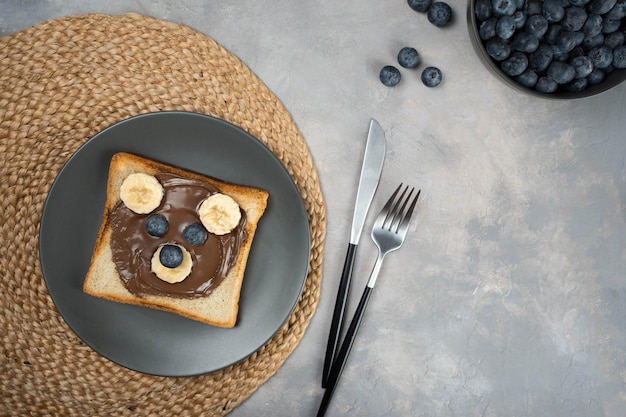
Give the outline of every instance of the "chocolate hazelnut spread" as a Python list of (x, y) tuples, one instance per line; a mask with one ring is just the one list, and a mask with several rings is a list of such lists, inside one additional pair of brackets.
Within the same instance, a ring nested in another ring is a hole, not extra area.
[[(169, 226), (165, 235), (157, 238), (146, 233), (145, 222), (149, 215), (135, 213), (120, 202), (113, 208), (110, 218), (112, 233), (110, 245), (114, 264), (127, 289), (132, 293), (139, 296), (151, 294), (185, 298), (208, 296), (223, 280), (232, 266), (236, 263), (241, 246), (247, 237), (245, 228), (246, 218), (243, 209), (240, 222), (230, 233), (220, 236), (207, 232), (207, 239), (200, 245), (192, 245), (184, 240), (183, 231), (188, 225), (201, 223), (197, 213), (200, 204), (210, 195), (219, 192), (217, 188), (205, 182), (180, 177), (169, 174), (154, 175), (164, 187), (165, 192), (162, 202), (151, 214), (159, 214), (165, 217)], [(172, 284), (159, 279), (151, 269), (151, 260), (158, 247), (168, 243), (173, 243), (184, 247), (192, 256), (193, 265), (190, 274), (183, 281)]]

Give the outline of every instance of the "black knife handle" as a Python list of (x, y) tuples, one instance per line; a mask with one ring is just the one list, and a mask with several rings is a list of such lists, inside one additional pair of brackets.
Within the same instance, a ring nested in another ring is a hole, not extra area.
[(329, 373), (339, 345), (339, 339), (343, 326), (343, 319), (350, 288), (351, 279), (354, 263), (356, 253), (357, 245), (350, 243), (348, 249), (340, 282), (331, 324), (324, 363), (322, 378), (322, 387), (325, 388)]
[(333, 364), (328, 377), (327, 385), (316, 417), (323, 417), (327, 410), (339, 380), (344, 369), (349, 355), (353, 345), (372, 291), (372, 287), (366, 286), (342, 344), (337, 356)]

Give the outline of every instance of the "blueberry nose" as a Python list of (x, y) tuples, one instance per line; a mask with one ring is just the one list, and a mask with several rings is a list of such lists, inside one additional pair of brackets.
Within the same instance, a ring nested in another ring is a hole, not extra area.
[(167, 244), (162, 247), (159, 256), (159, 260), (162, 265), (168, 268), (176, 268), (182, 263), (183, 259), (183, 254), (182, 250), (179, 246), (171, 244)]

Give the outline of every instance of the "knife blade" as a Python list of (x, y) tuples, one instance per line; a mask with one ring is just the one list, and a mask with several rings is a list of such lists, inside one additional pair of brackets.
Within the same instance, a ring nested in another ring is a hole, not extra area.
[(350, 239), (335, 304), (327, 346), (322, 377), (322, 387), (326, 387), (329, 372), (337, 352), (340, 336), (343, 326), (346, 303), (348, 298), (355, 256), (366, 217), (378, 185), (385, 157), (386, 149), (385, 135), (380, 125), (375, 119), (371, 119), (361, 170), (352, 220)]

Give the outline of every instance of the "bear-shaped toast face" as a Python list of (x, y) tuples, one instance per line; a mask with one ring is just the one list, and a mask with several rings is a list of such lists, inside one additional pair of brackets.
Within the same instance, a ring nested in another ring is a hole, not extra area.
[[(245, 212), (236, 206), (237, 215), (234, 220), (234, 228), (227, 233), (217, 234), (208, 230), (200, 215), (211, 200), (216, 200), (215, 196), (223, 196), (217, 188), (205, 182), (164, 173), (153, 176), (160, 186), (158, 199), (146, 212), (138, 213), (129, 207), (134, 206), (123, 199), (113, 207), (110, 217), (112, 231), (110, 245), (114, 264), (127, 289), (132, 293), (139, 296), (152, 294), (183, 298), (189, 298), (205, 296), (221, 283), (237, 260), (240, 248), (246, 238), (245, 225)], [(145, 206), (146, 201), (139, 195), (134, 200)]]

